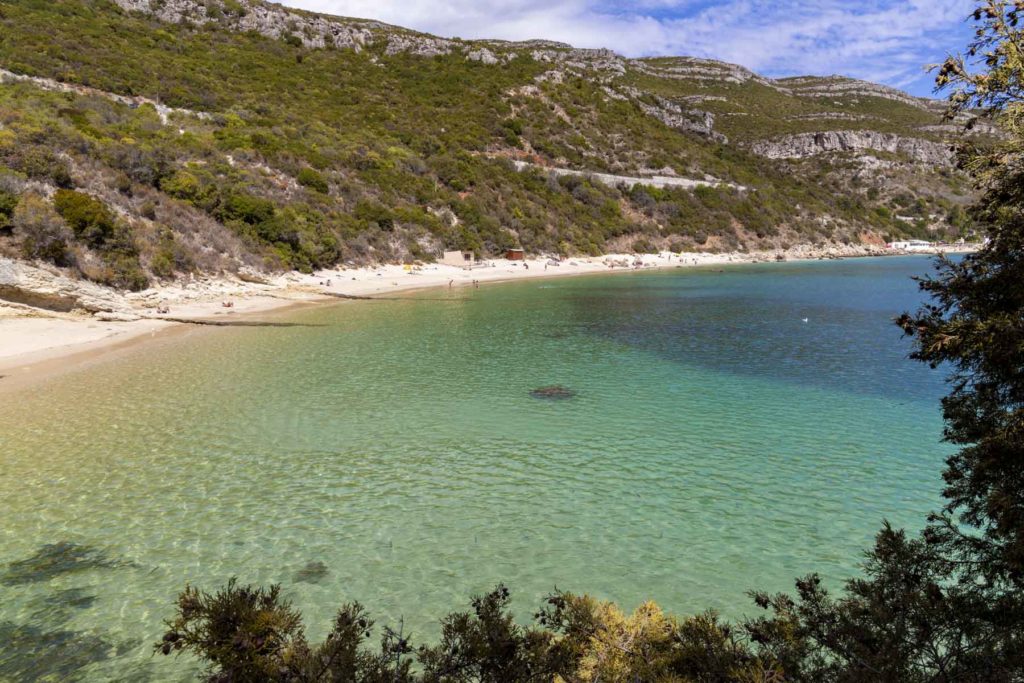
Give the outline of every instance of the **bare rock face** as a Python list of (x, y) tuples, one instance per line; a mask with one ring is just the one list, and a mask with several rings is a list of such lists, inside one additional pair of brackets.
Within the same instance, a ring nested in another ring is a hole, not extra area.
[(305, 12), (293, 11), (279, 5), (248, 0), (238, 0), (237, 5), (226, 5), (220, 0), (114, 0), (122, 9), (150, 14), (163, 21), (174, 23), (188, 21), (200, 24), (217, 23), (236, 31), (251, 31), (273, 39), (297, 39), (307, 48), (334, 47), (359, 51), (371, 43), (385, 41), (387, 54), (408, 53), (424, 56), (447, 54), (461, 48), (457, 42), (408, 32), (375, 21), (348, 20)]
[(387, 43), (386, 54), (391, 55), (406, 53), (418, 56), (429, 57), (444, 55), (460, 50), (461, 46), (453, 41), (441, 38), (437, 38), (412, 34), (390, 34), (386, 37)]
[(89, 96), (102, 97), (130, 107), (134, 109), (144, 105), (151, 105), (156, 111), (162, 122), (166, 125), (172, 115), (181, 115), (205, 119), (211, 118), (210, 114), (205, 112), (169, 107), (157, 101), (141, 96), (126, 96), (99, 90), (86, 86), (62, 82), (52, 79), (19, 74), (0, 68), (0, 83), (6, 83), (27, 82), (41, 89), (60, 92), (65, 92)]
[(500, 61), (495, 54), (490, 50), (486, 48), (482, 48), (482, 49), (470, 51), (467, 55), (467, 59), (474, 61), (478, 61), (486, 65), (495, 65)]
[[(728, 143), (728, 137), (714, 130), (715, 115), (708, 111), (685, 108), (676, 102), (657, 95), (650, 94), (629, 86), (616, 90), (605, 86), (604, 90), (611, 98), (623, 100), (632, 99), (645, 114), (657, 119), (669, 127), (699, 135), (723, 144)], [(691, 101), (683, 99), (688, 103)]]
[(784, 85), (794, 95), (808, 98), (831, 97), (875, 97), (899, 102), (922, 109), (930, 109), (935, 105), (931, 101), (915, 97), (891, 87), (865, 81), (839, 76), (833, 76), (828, 78), (798, 77), (783, 79), (777, 82)]
[(723, 144), (728, 142), (727, 136), (714, 130), (715, 116), (710, 112), (694, 109), (685, 109), (671, 101), (655, 96), (656, 105), (651, 105), (638, 98), (636, 102), (644, 113), (658, 119), (667, 126), (680, 130), (694, 133)]
[(874, 150), (903, 155), (919, 163), (941, 166), (950, 166), (953, 162), (953, 154), (947, 145), (927, 140), (865, 130), (857, 131), (834, 131), (798, 134), (754, 143), (750, 148), (754, 153), (771, 159), (802, 158), (832, 153)]
[(742, 84), (751, 81), (785, 92), (789, 92), (776, 81), (761, 76), (741, 66), (716, 60), (691, 57), (673, 57), (675, 58), (657, 60), (653, 59), (633, 60), (630, 65), (639, 71), (660, 77), (682, 80), (708, 81), (718, 83)]
[(86, 281), (76, 280), (21, 262), (0, 258), (0, 300), (51, 310), (65, 312), (82, 309), (92, 312), (127, 312), (128, 308), (121, 296), (114, 290)]

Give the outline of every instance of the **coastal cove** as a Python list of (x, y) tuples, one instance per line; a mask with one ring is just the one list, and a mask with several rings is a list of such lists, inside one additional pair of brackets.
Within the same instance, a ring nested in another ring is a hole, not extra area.
[[(188, 322), (217, 326), (265, 324), (275, 314), (288, 309), (343, 300), (384, 299), (428, 289), (451, 289), (497, 283), (610, 273), (631, 273), (653, 269), (718, 268), (740, 264), (906, 255), (870, 247), (840, 244), (821, 248), (803, 245), (784, 251), (639, 255), (617, 254), (569, 259), (557, 264), (548, 258), (535, 258), (524, 261), (488, 260), (471, 269), (435, 263), (417, 266), (386, 265), (329, 271), (305, 275), (293, 272), (255, 282), (228, 276), (184, 280), (134, 293), (101, 292), (100, 308), (93, 315), (81, 309), (68, 313), (19, 304), (0, 297), (0, 393), (18, 389), (106, 354)], [(21, 266), (0, 258), (0, 284), (14, 285), (30, 297), (51, 296), (58, 290), (65, 296), (85, 300), (94, 288), (86, 283), (62, 280), (48, 271)], [(960, 248), (970, 252), (974, 245)]]
[[(189, 667), (149, 655), (177, 591), (187, 582), (210, 588), (237, 574), (242, 581), (280, 582), (319, 636), (342, 601), (361, 600), (380, 623), (404, 622), (420, 639), (436, 636), (436, 618), (500, 581), (508, 582), (523, 619), (552, 588), (586, 591), (632, 608), (647, 597), (680, 614), (713, 607), (732, 617), (755, 612), (746, 589), (787, 590), (795, 576), (819, 570), (833, 586), (852, 574), (882, 519), (915, 527), (934, 506), (941, 484), (941, 376), (905, 359), (910, 347), (890, 320), (922, 300), (911, 277), (929, 272), (929, 257), (909, 256), (656, 270), (423, 290), (392, 301), (352, 301), (277, 311), (271, 319), (295, 326), (215, 328), (168, 334), (119, 350), (116, 363), (97, 360), (7, 395), (0, 407), (0, 490), (8, 519), (0, 536), (0, 578), (8, 598), (0, 609), (0, 624), (76, 633), (106, 642), (87, 669), (87, 681), (130, 670), (134, 680), (184, 680)], [(555, 384), (576, 392), (568, 401), (537, 400), (530, 391)], [(57, 552), (56, 571), (28, 571)]]

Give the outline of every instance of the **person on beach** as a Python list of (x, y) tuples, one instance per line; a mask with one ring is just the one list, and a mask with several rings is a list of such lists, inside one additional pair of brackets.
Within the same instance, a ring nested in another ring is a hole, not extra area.
[(454, 279), (450, 279), (449, 282), (449, 288), (450, 290), (453, 286)]

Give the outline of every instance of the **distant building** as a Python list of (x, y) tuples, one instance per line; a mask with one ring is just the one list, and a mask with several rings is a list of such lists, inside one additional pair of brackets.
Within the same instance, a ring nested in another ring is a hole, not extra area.
[(465, 267), (469, 267), (476, 264), (476, 259), (474, 253), (470, 251), (445, 251), (442, 258), (440, 259), (440, 263), (447, 265)]
[(889, 248), (897, 250), (912, 251), (919, 251), (930, 250), (934, 248), (934, 245), (930, 242), (923, 240), (907, 240), (903, 241), (895, 241), (888, 244)]
[(506, 259), (514, 261), (525, 261), (525, 251), (520, 248), (511, 248), (506, 251)]

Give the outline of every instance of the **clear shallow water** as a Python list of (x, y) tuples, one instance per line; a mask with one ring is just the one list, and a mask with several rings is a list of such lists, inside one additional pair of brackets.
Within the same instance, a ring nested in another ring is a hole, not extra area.
[[(76, 671), (89, 680), (182, 678), (188, 665), (151, 657), (149, 650), (185, 581), (213, 589), (235, 574), (244, 582), (281, 582), (319, 638), (339, 603), (358, 598), (385, 624), (402, 617), (415, 633), (430, 637), (441, 614), (464, 607), (470, 595), (505, 580), (525, 617), (554, 586), (617, 600), (630, 608), (648, 597), (681, 614), (713, 606), (731, 617), (753, 612), (746, 589), (788, 590), (795, 576), (817, 570), (835, 584), (852, 573), (883, 518), (915, 527), (939, 501), (941, 376), (905, 359), (909, 346), (890, 319), (921, 301), (910, 276), (929, 271), (927, 258), (911, 258), (735, 267), (724, 273), (689, 270), (528, 282), (428, 293), (393, 302), (351, 303), (292, 312), (285, 319), (312, 327), (208, 329), (153, 342), (120, 357), (0, 400), (0, 594), (0, 633), (16, 644), (0, 655), (0, 680), (18, 658), (63, 631), (77, 644), (39, 658), (39, 671)], [(8, 566), (62, 541), (96, 551), (45, 574)], [(554, 383), (580, 392), (569, 401), (537, 401), (529, 390)], [(303, 577), (300, 571), (312, 560), (326, 564), (324, 576)]]

